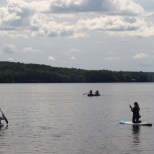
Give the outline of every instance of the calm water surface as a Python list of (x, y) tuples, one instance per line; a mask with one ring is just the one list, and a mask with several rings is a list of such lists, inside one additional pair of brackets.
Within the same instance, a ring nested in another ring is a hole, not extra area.
[[(154, 127), (147, 127), (143, 126), (138, 128), (134, 128), (128, 125), (122, 125), (118, 124), (119, 120), (131, 120), (132, 114), (129, 107), (129, 104), (133, 105), (133, 101), (138, 101), (141, 111), (142, 120), (154, 123), (154, 111), (153, 113), (154, 105), (153, 101), (154, 99), (154, 83), (110, 83), (106, 84), (103, 83), (99, 84), (0, 84), (0, 106), (9, 121), (9, 127), (0, 129), (0, 154), (43, 154), (47, 153), (54, 154), (135, 154), (154, 154)], [(101, 93), (101, 97), (89, 97), (82, 95), (91, 89), (94, 91), (98, 89)]]

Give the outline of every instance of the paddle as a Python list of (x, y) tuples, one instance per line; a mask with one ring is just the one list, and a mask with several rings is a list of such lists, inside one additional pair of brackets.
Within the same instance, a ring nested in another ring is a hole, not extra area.
[(88, 93), (89, 92), (82, 94), (84, 95)]
[(4, 119), (7, 124), (8, 124), (8, 121), (1, 109), (0, 110)]
[(129, 106), (132, 110), (132, 106), (130, 105)]

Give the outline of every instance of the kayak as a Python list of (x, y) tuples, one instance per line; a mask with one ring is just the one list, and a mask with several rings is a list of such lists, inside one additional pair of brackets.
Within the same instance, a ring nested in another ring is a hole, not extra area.
[(119, 124), (123, 124), (137, 126), (152, 126), (152, 123), (147, 122), (135, 123), (134, 123), (130, 121), (121, 120), (120, 122), (119, 120)]
[(86, 95), (90, 97), (95, 96), (100, 96), (100, 94), (88, 94)]

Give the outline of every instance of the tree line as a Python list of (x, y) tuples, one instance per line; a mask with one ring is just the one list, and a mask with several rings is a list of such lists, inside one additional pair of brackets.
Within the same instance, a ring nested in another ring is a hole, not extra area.
[(27, 64), (16, 62), (18, 63), (12, 62), (0, 62), (0, 83), (91, 83), (112, 82), (152, 82), (153, 80), (154, 73), (136, 72), (119, 71), (119, 72), (107, 70), (84, 70), (82, 69), (70, 68), (54, 67), (45, 65), (35, 64)]

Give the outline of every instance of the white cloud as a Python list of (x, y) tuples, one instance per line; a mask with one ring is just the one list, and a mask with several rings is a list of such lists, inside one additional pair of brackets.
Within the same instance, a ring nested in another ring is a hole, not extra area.
[(146, 24), (147, 23), (143, 20), (136, 17), (130, 17), (114, 16), (102, 16), (102, 17), (90, 19), (84, 20), (79, 20), (78, 23), (77, 22), (79, 28), (84, 30), (88, 29), (86, 30), (95, 30), (112, 31), (129, 31), (139, 29), (141, 25), (139, 24), (144, 24), (141, 26), (145, 26)]
[(119, 60), (121, 58), (117, 57), (109, 57), (105, 58), (105, 60)]
[(73, 49), (71, 49), (67, 52), (72, 53), (80, 53), (84, 51), (80, 49), (71, 48)]
[(96, 41), (95, 44), (102, 45), (104, 45), (104, 42), (102, 41)]
[(49, 56), (48, 59), (50, 61), (55, 61), (56, 60), (53, 56)]
[(43, 0), (42, 2), (41, 0), (37, 1), (36, 0), (31, 2), (30, 3), (30, 4), (33, 10), (35, 10), (37, 12), (48, 12), (49, 8), (49, 6), (50, 2), (46, 0), (46, 1)]
[(78, 59), (74, 56), (70, 57), (71, 60), (76, 60)]
[(32, 11), (30, 5), (24, 1), (22, 0), (8, 0), (8, 2), (7, 7), (0, 8), (0, 29), (3, 30), (20, 30), (24, 27), (29, 24), (30, 15), (32, 15)]
[(3, 52), (6, 53), (10, 54), (13, 53), (17, 52), (17, 47), (13, 44), (5, 44), (3, 47)]
[(42, 51), (34, 49), (31, 47), (25, 47), (23, 50), (23, 52), (30, 53), (40, 53)]
[[(71, 37), (76, 38), (89, 36), (85, 32), (98, 30), (107, 32), (111, 35), (118, 35), (141, 36), (146, 37), (153, 36), (154, 28), (154, 23), (147, 22), (144, 18), (145, 12), (143, 8), (132, 0), (96, 0), (98, 1), (90, 0), (57, 0), (39, 1), (27, 2), (23, 0), (8, 0), (7, 7), (0, 7), (0, 35), (3, 35), (2, 31), (7, 31), (7, 35), (11, 37), (18, 38), (20, 37), (27, 38), (27, 36), (34, 36), (41, 35), (39, 36), (58, 37)], [(65, 21), (58, 20), (60, 16), (68, 16), (68, 14), (74, 14), (73, 16), (69, 16), (69, 18)], [(90, 12), (98, 13), (95, 18), (91, 18)], [(77, 19), (81, 16), (75, 12), (87, 14), (83, 18)], [(99, 12), (103, 13), (103, 16), (100, 16)]]
[(111, 35), (128, 36), (146, 37), (154, 36), (154, 23), (145, 21), (145, 19), (144, 18), (131, 16), (132, 17), (120, 16), (102, 16), (102, 17), (90, 19), (84, 20), (82, 19), (78, 21), (77, 26), (80, 30), (89, 31), (103, 31)]
[(143, 60), (148, 58), (148, 54), (144, 53), (145, 52), (141, 52), (133, 56), (133, 59), (138, 60), (136, 59)]
[(8, 58), (8, 61), (13, 62), (14, 60), (14, 58), (10, 58), (12, 57)]
[(63, 36), (66, 37), (73, 36), (75, 33), (75, 27), (72, 25), (68, 25), (70, 24), (66, 22), (58, 23), (51, 17), (46, 16), (46, 15), (37, 14), (35, 15), (31, 18), (31, 24), (30, 22), (31, 28), (32, 32), (33, 30), (33, 35), (37, 35), (53, 37)]
[[(144, 11), (143, 7), (142, 7), (138, 4), (136, 3), (132, 0), (110, 0), (110, 1), (112, 4), (110, 8), (110, 11), (114, 13), (115, 11), (115, 14), (128, 15), (137, 15), (143, 13), (144, 13)], [(113, 12), (112, 10), (113, 8)]]
[[(111, 14), (137, 14), (144, 11), (144, 10), (142, 7), (131, 0), (96, 0), (98, 1), (90, 0), (50, 0), (49, 2), (49, 6), (50, 6), (48, 11), (53, 12), (57, 13), (56, 12), (62, 13), (67, 12), (67, 13), (74, 12), (103, 12)], [(47, 8), (46, 6), (45, 8)]]

